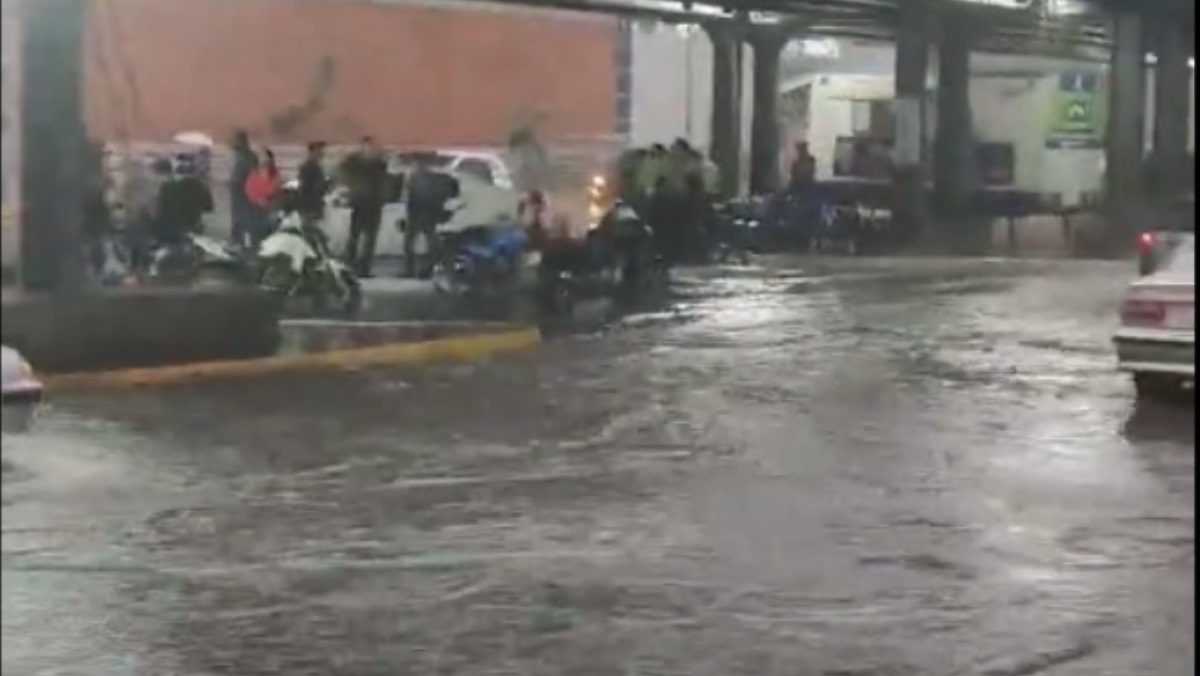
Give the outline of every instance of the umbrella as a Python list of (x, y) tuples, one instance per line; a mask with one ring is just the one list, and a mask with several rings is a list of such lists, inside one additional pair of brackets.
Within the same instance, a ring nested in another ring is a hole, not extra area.
[(174, 142), (186, 145), (203, 147), (211, 149), (215, 144), (212, 138), (208, 135), (202, 132), (196, 131), (187, 131), (176, 134), (173, 138)]

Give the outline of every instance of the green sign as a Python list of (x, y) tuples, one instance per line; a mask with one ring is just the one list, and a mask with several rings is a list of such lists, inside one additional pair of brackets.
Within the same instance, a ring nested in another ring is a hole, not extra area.
[(1046, 143), (1049, 148), (1099, 148), (1102, 143), (1102, 128), (1103, 104), (1098, 91), (1098, 75), (1082, 73), (1065, 73), (1060, 76), (1057, 89), (1054, 93), (1051, 111), (1051, 121)]

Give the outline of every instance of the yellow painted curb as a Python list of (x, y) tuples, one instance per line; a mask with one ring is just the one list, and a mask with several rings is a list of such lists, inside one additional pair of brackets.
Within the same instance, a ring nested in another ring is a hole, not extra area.
[(189, 364), (41, 376), (45, 386), (52, 390), (85, 388), (160, 385), (206, 378), (229, 378), (259, 376), (287, 372), (421, 364), (441, 361), (472, 360), (494, 354), (532, 349), (540, 343), (540, 332), (534, 327), (513, 330), (466, 335), (423, 341), (396, 343), (307, 354), (284, 355), (261, 358), (204, 362)]

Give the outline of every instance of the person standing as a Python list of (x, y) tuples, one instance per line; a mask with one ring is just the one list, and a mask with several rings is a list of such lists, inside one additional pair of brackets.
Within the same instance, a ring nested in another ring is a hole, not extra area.
[(382, 217), (382, 211), (388, 175), (387, 164), (377, 143), (370, 135), (362, 139), (361, 148), (347, 159), (343, 166), (343, 173), (350, 192), (351, 219), (349, 235), (344, 256), (347, 264), (352, 265), (360, 277), (370, 277), (378, 233)]
[(268, 148), (264, 148), (263, 153), (264, 161), (250, 172), (245, 184), (245, 192), (252, 211), (252, 219), (249, 232), (250, 246), (255, 252), (272, 229), (272, 215), (281, 187), (281, 179), (274, 153)]
[(193, 155), (184, 153), (175, 157), (172, 178), (160, 187), (157, 214), (158, 225), (157, 238), (159, 245), (174, 245), (180, 243), (187, 235), (203, 231), (205, 214), (211, 214), (214, 206), (211, 192), (208, 185), (199, 174), (198, 163)]
[(638, 192), (644, 201), (649, 202), (654, 198), (660, 185), (659, 179), (663, 176), (667, 153), (666, 148), (660, 144), (654, 144), (642, 157), (637, 169)]
[(84, 164), (85, 172), (83, 216), (83, 233), (88, 266), (93, 278), (98, 280), (102, 278), (107, 260), (107, 248), (114, 226), (112, 211), (108, 198), (110, 179), (103, 161), (104, 151), (98, 144), (88, 143), (88, 161)]
[(418, 236), (425, 238), (427, 254), (434, 257), (438, 254), (436, 232), (438, 225), (448, 219), (447, 202), (459, 196), (460, 187), (457, 180), (451, 175), (433, 171), (430, 165), (431, 158), (422, 155), (408, 180), (406, 209), (407, 219), (404, 241), (405, 257), (405, 274), (410, 277), (419, 276), (415, 248), (415, 243)]
[(253, 228), (255, 215), (253, 206), (247, 196), (245, 188), (247, 179), (258, 164), (258, 159), (251, 147), (248, 133), (242, 129), (234, 133), (232, 143), (233, 165), (229, 186), (230, 207), (232, 223), (231, 238), (238, 246), (247, 246)]
[(811, 168), (815, 169), (815, 159), (809, 149), (809, 144), (805, 141), (797, 141), (794, 145), (795, 154), (789, 172), (789, 184), (799, 184), (805, 182), (806, 178), (806, 174)]
[(323, 142), (313, 142), (308, 145), (307, 157), (299, 169), (298, 182), (298, 211), (306, 226), (311, 227), (319, 224), (324, 220), (325, 208), (325, 197), (329, 187), (323, 164), (325, 146)]

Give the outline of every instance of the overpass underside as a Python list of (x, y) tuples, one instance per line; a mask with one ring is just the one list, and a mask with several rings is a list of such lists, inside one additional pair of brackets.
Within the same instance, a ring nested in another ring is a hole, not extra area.
[[(1033, 54), (1108, 62), (1105, 199), (1116, 235), (1132, 220), (1131, 213), (1149, 200), (1173, 196), (1190, 188), (1190, 155), (1187, 148), (1194, 16), (1193, 3), (1183, 0), (716, 0), (708, 3), (661, 0), (507, 0), (508, 3), (620, 14), (703, 26), (713, 45), (713, 65), (710, 155), (720, 168), (724, 193), (733, 195), (745, 183), (739, 175), (743, 141), (740, 121), (743, 61), (752, 54), (749, 189), (759, 195), (781, 186), (780, 77), (782, 49), (790, 40), (809, 37), (840, 37), (889, 41), (895, 44), (896, 137), (893, 141), (893, 215), (897, 226), (914, 235), (928, 230), (931, 221), (956, 223), (970, 216), (971, 197), (977, 187), (969, 87), (973, 52)], [(933, 60), (938, 74), (935, 97), (938, 124), (926, 159), (924, 100)], [(1149, 51), (1157, 57), (1151, 91), (1146, 62)], [(1153, 96), (1153, 121), (1144, 120), (1147, 96)], [(1151, 153), (1145, 154), (1144, 134), (1151, 128)], [(930, 204), (925, 187), (927, 173), (934, 185)]]
[[(912, 235), (927, 231), (931, 212), (947, 223), (959, 222), (967, 213), (975, 186), (969, 86), (971, 54), (978, 51), (1042, 53), (1106, 60), (1109, 64), (1106, 195), (1116, 234), (1135, 223), (1130, 215), (1149, 197), (1171, 195), (1188, 187), (1191, 158), (1187, 150), (1194, 12), (1191, 0), (717, 0), (707, 3), (685, 0), (470, 0), (484, 2), (647, 17), (703, 25), (714, 47), (710, 154), (721, 169), (723, 188), (730, 195), (740, 188), (742, 71), (747, 54), (753, 54), (749, 188), (759, 194), (780, 186), (780, 73), (783, 48), (790, 40), (811, 35), (890, 40), (895, 44), (896, 130), (892, 167), (894, 224)], [(26, 286), (40, 290), (79, 286), (78, 260), (82, 219), (83, 170), (90, 158), (81, 118), (80, 62), (85, 0), (40, 0), (24, 4), (22, 146), (39, 150), (25, 155), (22, 165), (23, 221), (39, 223), (35, 237), (21, 238), (22, 259), (40, 263), (21, 267)], [(935, 199), (927, 205), (923, 171), (925, 127), (923, 104), (932, 53), (937, 60), (936, 127), (931, 157)], [(1147, 47), (1153, 46), (1156, 57), (1151, 153), (1144, 155)]]

